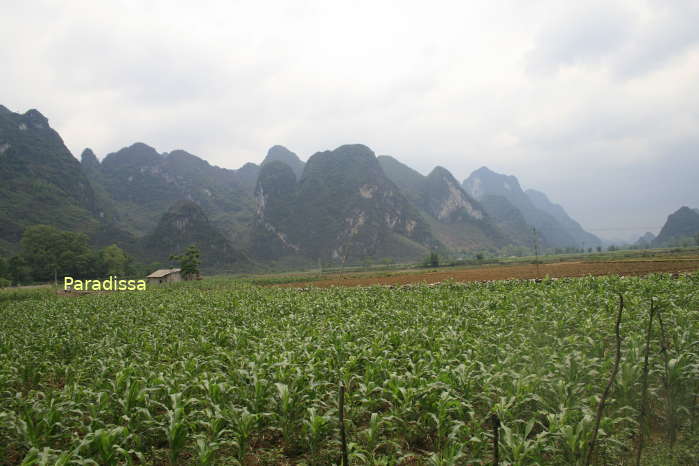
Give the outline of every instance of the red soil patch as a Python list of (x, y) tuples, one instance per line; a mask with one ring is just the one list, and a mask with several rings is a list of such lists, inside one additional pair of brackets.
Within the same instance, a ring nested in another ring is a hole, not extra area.
[(435, 283), (447, 280), (461, 282), (542, 278), (546, 276), (557, 278), (566, 277), (580, 277), (590, 275), (644, 275), (652, 273), (671, 273), (699, 271), (699, 260), (663, 260), (661, 261), (619, 261), (597, 262), (567, 262), (544, 264), (538, 266), (530, 264), (522, 265), (484, 267), (478, 268), (466, 268), (442, 269), (420, 272), (401, 273), (390, 276), (361, 277), (353, 276), (337, 276), (330, 279), (299, 283), (292, 283), (276, 285), (286, 287), (308, 287), (391, 285), (399, 285), (413, 283)]

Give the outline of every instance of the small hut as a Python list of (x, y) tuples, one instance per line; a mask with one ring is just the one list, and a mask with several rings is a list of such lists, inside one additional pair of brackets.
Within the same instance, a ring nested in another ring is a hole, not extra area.
[(149, 275), (147, 277), (149, 285), (152, 285), (165, 283), (182, 281), (181, 269), (178, 268), (174, 269), (160, 269), (155, 271)]

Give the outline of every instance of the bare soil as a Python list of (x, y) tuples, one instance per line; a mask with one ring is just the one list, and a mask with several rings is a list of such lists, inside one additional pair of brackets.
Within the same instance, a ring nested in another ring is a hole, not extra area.
[(578, 262), (566, 262), (535, 265), (534, 264), (472, 268), (447, 268), (425, 271), (401, 273), (386, 276), (348, 276), (338, 275), (326, 280), (320, 280), (298, 283), (300, 282), (276, 285), (286, 287), (308, 287), (391, 285), (400, 285), (414, 283), (436, 283), (448, 280), (459, 282), (486, 281), (516, 279), (534, 279), (548, 276), (553, 278), (610, 275), (634, 276), (655, 273), (681, 273), (699, 271), (699, 259), (695, 260), (641, 260)]

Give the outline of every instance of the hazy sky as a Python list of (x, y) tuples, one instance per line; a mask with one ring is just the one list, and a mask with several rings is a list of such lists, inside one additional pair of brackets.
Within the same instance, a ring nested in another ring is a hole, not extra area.
[(518, 177), (523, 186), (543, 190), (588, 229), (605, 237), (623, 237), (663, 225), (667, 215), (684, 204), (699, 208), (699, 0), (561, 1), (380, 2), (298, 1), (281, 2), (247, 1), (199, 2), (3, 1), (0, 23), (0, 103), (17, 112), (39, 108), (77, 157), (85, 146), (93, 148), (99, 157), (139, 140), (163, 152), (182, 148), (222, 167), (236, 168), (248, 161), (260, 162), (270, 145), (283, 144), (306, 159), (315, 152), (348, 143), (365, 143), (378, 154), (390, 154), (426, 174), (436, 165), (446, 166), (460, 181), (481, 165)]

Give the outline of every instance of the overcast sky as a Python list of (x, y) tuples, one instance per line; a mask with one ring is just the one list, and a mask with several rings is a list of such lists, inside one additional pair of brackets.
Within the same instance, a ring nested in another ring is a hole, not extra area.
[(685, 204), (699, 208), (699, 0), (564, 1), (554, 0), (458, 2), (302, 1), (243, 1), (201, 2), (3, 1), (0, 23), (0, 102), (15, 112), (39, 108), (76, 156), (88, 146), (100, 157), (139, 140), (165, 152), (180, 148), (226, 168), (236, 168), (249, 161), (260, 163), (270, 145), (283, 144), (305, 160), (314, 153), (348, 143), (365, 143), (378, 154), (389, 154), (426, 174), (436, 165), (446, 166), (460, 181), (481, 165), (519, 178), (522, 185), (544, 191), (591, 231), (605, 237), (624, 237), (662, 226), (668, 214)]

